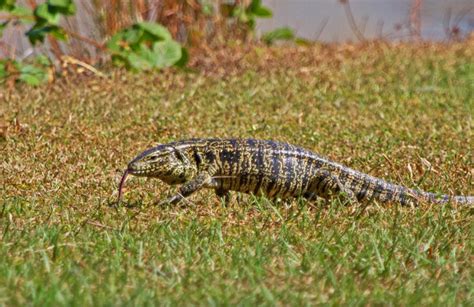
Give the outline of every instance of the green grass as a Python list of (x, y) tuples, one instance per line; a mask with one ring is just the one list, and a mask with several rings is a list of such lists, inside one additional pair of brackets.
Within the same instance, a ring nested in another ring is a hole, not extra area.
[(392, 46), (382, 43), (363, 46), (318, 46), (302, 49), (254, 49), (244, 56), (229, 54), (235, 61), (203, 65), (205, 72), (178, 72), (139, 74), (112, 72), (109, 79), (82, 77), (63, 79), (50, 86), (0, 91), (0, 157), (0, 305), (148, 305), (152, 303), (222, 305), (287, 304), (468, 305), (473, 303), (473, 220), (470, 208), (424, 205), (414, 209), (376, 204), (344, 206), (335, 201), (328, 204), (298, 200), (285, 204), (247, 195), (222, 205), (211, 191), (201, 191), (180, 206), (159, 208), (152, 204), (175, 190), (155, 180), (132, 178), (126, 184), (125, 205), (114, 207), (121, 171), (136, 154), (153, 144), (192, 137), (250, 137), (276, 139), (301, 145), (356, 169), (415, 188), (452, 194), (474, 194), (473, 118), (474, 112), (474, 46), (470, 41), (449, 46), (425, 44)]

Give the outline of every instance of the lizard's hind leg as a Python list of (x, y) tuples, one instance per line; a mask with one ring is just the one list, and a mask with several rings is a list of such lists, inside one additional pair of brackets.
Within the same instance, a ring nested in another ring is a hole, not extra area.
[(218, 197), (223, 200), (226, 205), (230, 202), (231, 195), (229, 190), (221, 189), (216, 189), (215, 192), (217, 197)]
[(319, 169), (315, 174), (315, 178), (309, 186), (308, 190), (304, 196), (309, 199), (313, 199), (317, 196), (327, 199), (327, 200), (336, 197), (342, 197), (345, 203), (353, 203), (358, 201), (353, 191), (344, 186), (337, 176), (333, 175), (329, 170), (323, 169)]

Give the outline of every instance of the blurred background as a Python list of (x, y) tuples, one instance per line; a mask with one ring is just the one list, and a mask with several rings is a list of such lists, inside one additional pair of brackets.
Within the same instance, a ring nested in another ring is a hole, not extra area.
[(0, 79), (11, 75), (10, 82), (26, 79), (34, 84), (53, 79), (48, 69), (58, 72), (65, 63), (74, 63), (93, 71), (88, 65), (117, 65), (132, 70), (144, 70), (174, 66), (185, 66), (189, 61), (196, 63), (199, 57), (224, 46), (244, 46), (261, 43), (269, 45), (277, 44), (307, 45), (315, 42), (330, 43), (367, 42), (379, 40), (396, 41), (459, 41), (468, 37), (474, 28), (474, 1), (470, 0), (243, 0), (48, 0), (2, 0), (0, 5)]
[(431, 40), (444, 40), (457, 32), (468, 32), (474, 29), (474, 1), (470, 0), (354, 0), (350, 1), (330, 0), (265, 0), (263, 1), (273, 12), (273, 18), (260, 20), (257, 25), (259, 32), (265, 32), (281, 26), (289, 26), (295, 29), (298, 35), (311, 40), (319, 40), (327, 42), (341, 42), (349, 40), (358, 40), (358, 34), (353, 31), (352, 16), (356, 27), (365, 38), (382, 38), (399, 40), (416, 37)]

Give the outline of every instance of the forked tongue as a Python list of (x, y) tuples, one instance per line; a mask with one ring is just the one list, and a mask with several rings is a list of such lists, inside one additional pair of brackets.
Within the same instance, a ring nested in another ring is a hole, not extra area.
[(126, 178), (129, 173), (129, 171), (130, 170), (126, 169), (122, 177), (119, 185), (118, 196), (118, 201), (116, 202), (120, 203), (122, 196), (123, 193), (122, 192), (123, 188)]

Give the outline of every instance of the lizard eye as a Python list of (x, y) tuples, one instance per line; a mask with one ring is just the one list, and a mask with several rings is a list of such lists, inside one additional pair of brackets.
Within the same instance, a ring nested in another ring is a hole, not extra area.
[(155, 156), (150, 156), (149, 159), (149, 161), (156, 161), (158, 158), (158, 156), (154, 155)]

